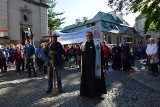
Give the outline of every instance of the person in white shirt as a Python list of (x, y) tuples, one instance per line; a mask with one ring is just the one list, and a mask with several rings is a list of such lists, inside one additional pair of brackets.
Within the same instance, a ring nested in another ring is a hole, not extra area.
[(156, 43), (155, 43), (153, 38), (150, 38), (149, 41), (150, 42), (147, 46), (146, 53), (149, 59), (148, 60), (150, 64), (151, 70), (153, 75), (156, 76), (158, 75), (158, 62), (156, 63), (151, 63), (150, 60), (151, 62), (151, 58), (155, 57), (153, 58), (158, 59), (158, 47)]

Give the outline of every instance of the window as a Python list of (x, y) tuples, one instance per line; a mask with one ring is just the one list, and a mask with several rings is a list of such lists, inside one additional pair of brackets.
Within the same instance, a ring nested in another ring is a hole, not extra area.
[(91, 23), (87, 24), (87, 28), (93, 26), (90, 24)]
[(117, 42), (119, 42), (119, 37), (117, 37)]
[(24, 15), (23, 18), (26, 23), (28, 20), (28, 19), (27, 15)]
[(133, 38), (127, 38), (127, 42), (132, 42)]
[(92, 26), (95, 26), (95, 22), (94, 23), (93, 21)]
[(110, 25), (109, 24), (110, 28), (114, 28), (112, 27), (114, 26)]
[(108, 43), (111, 44), (111, 38), (112, 37), (108, 36)]
[(41, 3), (46, 3), (46, 0), (41, 0)]

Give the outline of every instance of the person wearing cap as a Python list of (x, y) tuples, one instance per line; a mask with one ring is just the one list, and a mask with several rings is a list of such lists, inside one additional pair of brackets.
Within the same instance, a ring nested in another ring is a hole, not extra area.
[(28, 76), (31, 77), (31, 69), (33, 69), (34, 75), (35, 78), (36, 74), (36, 73), (34, 65), (34, 61), (35, 51), (35, 47), (32, 45), (30, 40), (28, 38), (26, 41), (25, 39), (25, 44), (26, 44), (24, 48), (24, 53), (26, 58), (27, 64), (26, 65), (28, 69)]
[(154, 40), (154, 38), (150, 38), (149, 40), (150, 42), (147, 46), (146, 51), (146, 55), (147, 53), (150, 68), (151, 71), (153, 76), (157, 76), (159, 74), (158, 71), (158, 65), (159, 61), (158, 56), (158, 47)]
[[(48, 50), (51, 50), (49, 49), (53, 50), (54, 64), (54, 66), (56, 67), (52, 68), (52, 60), (51, 56), (49, 56), (50, 62), (49, 66), (48, 79), (48, 91), (47, 89), (46, 94), (51, 93), (53, 89), (53, 69), (55, 69), (56, 77), (57, 81), (58, 93), (60, 93), (58, 94), (63, 93), (62, 86), (61, 76), (62, 64), (62, 55), (64, 52), (64, 50), (60, 42), (57, 41), (57, 37), (59, 37), (58, 35), (54, 34), (53, 34), (51, 38), (51, 43), (49, 43), (48, 47), (47, 45)], [(47, 52), (49, 53), (49, 51)]]

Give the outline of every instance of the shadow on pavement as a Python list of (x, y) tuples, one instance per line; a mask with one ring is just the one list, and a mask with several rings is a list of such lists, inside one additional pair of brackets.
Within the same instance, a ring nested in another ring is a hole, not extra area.
[[(111, 69), (110, 70), (108, 74), (106, 74), (106, 78), (107, 94), (106, 93), (105, 98), (109, 100), (109, 102), (113, 102), (111, 104), (111, 106), (119, 107), (123, 106), (130, 107), (128, 106), (142, 107), (146, 107), (157, 106), (159, 105), (159, 101), (156, 99), (160, 99), (160, 95), (158, 95), (150, 90), (140, 85), (139, 83), (131, 81), (130, 77), (129, 79), (129, 74), (134, 72), (134, 71), (126, 73), (123, 72), (125, 71), (115, 71)], [(142, 67), (143, 69), (143, 64), (139, 64), (134, 66), (138, 69), (136, 70), (141, 70)]]
[[(147, 89), (143, 87), (137, 83), (130, 80), (128, 73), (127, 74), (122, 71), (115, 71), (111, 69), (110, 69), (108, 74), (105, 74), (106, 81), (107, 93), (100, 98), (93, 98), (83, 97), (79, 96), (80, 82), (80, 75), (81, 75), (80, 71), (75, 69), (69, 70), (65, 69), (62, 73), (62, 78), (63, 88), (65, 92), (57, 96), (54, 96), (53, 93), (49, 94), (44, 94), (47, 89), (47, 81), (48, 80), (44, 79), (44, 75), (43, 72), (37, 72), (38, 76), (34, 78), (29, 78), (27, 77), (27, 73), (23, 75), (19, 76), (18, 77), (14, 71), (8, 72), (8, 76), (0, 78), (0, 101), (1, 107), (36, 107), (34, 106), (43, 107), (48, 107), (52, 106), (54, 107), (58, 106), (63, 107), (95, 107), (93, 106), (102, 107), (106, 107), (110, 106), (117, 107), (125, 106), (127, 107), (131, 106), (140, 107), (147, 107), (158, 106), (160, 103), (160, 95), (158, 95)], [(138, 65), (141, 66), (143, 65)]]

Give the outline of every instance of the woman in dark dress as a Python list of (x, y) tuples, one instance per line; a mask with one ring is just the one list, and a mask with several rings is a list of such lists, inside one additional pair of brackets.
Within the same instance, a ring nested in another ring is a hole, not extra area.
[[(96, 47), (93, 40), (93, 36), (92, 32), (87, 32), (86, 35), (87, 41), (83, 48), (82, 49), (82, 73), (81, 77), (80, 92), (80, 96), (93, 97), (98, 97), (102, 95), (102, 94), (106, 94), (105, 77), (104, 79), (103, 69), (102, 69), (101, 70), (101, 78), (96, 78), (95, 75), (95, 66), (96, 52), (97, 44)], [(103, 61), (103, 50), (101, 46), (101, 61)], [(103, 62), (100, 63), (103, 64)], [(102, 67), (101, 65), (101, 69)]]
[(118, 42), (116, 42), (116, 43), (113, 49), (112, 48), (113, 58), (112, 69), (117, 70), (118, 70), (122, 69), (121, 58), (121, 51), (122, 51), (121, 47), (120, 47)]

